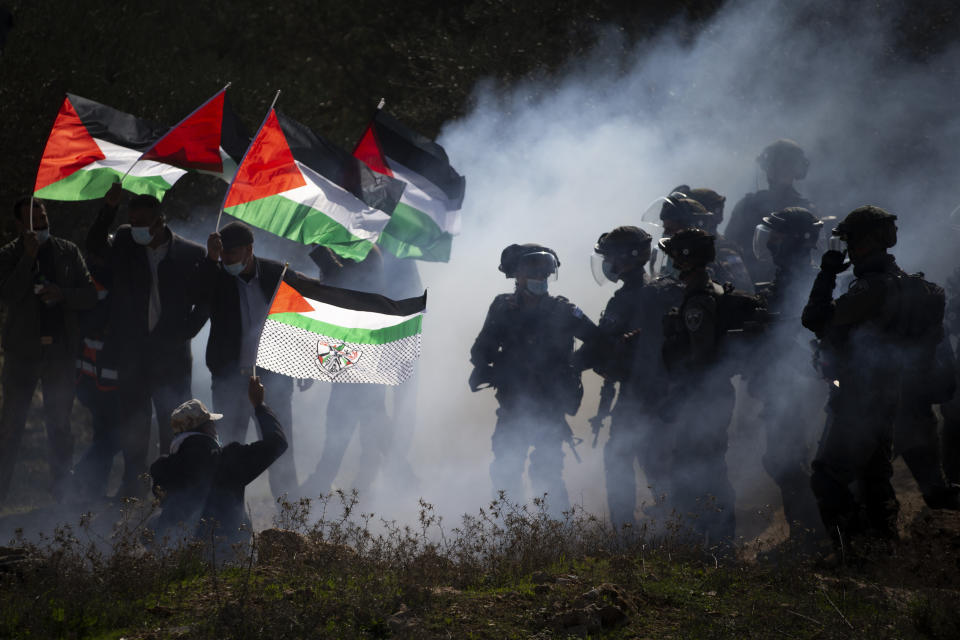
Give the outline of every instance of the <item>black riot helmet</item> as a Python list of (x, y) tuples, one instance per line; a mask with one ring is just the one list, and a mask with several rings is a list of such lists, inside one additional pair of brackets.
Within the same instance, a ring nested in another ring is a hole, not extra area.
[(788, 207), (765, 216), (755, 229), (753, 243), (753, 251), (758, 260), (772, 259), (775, 264), (780, 259), (807, 253), (816, 247), (823, 224), (823, 222), (807, 209), (802, 207)]
[(556, 279), (560, 262), (555, 251), (542, 245), (531, 243), (524, 244), (512, 244), (505, 248), (501, 254), (499, 269), (508, 278), (515, 278), (519, 276), (532, 277), (538, 279)]
[(855, 245), (870, 237), (875, 238), (883, 248), (888, 249), (896, 245), (897, 239), (897, 227), (895, 223), (898, 217), (875, 205), (866, 205), (851, 211), (837, 227), (833, 230), (832, 235), (848, 245)]
[(794, 180), (801, 180), (806, 177), (809, 166), (809, 162), (801, 146), (791, 139), (779, 139), (767, 146), (756, 159), (761, 170), (769, 177), (774, 173), (781, 172), (785, 173)]
[(726, 197), (713, 190), (706, 188), (698, 188), (690, 189), (688, 188), (685, 192), (688, 198), (700, 203), (711, 215), (709, 223), (705, 228), (715, 230), (722, 222), (724, 218), (724, 210)]
[(591, 268), (595, 279), (600, 285), (608, 280), (614, 282), (620, 279), (622, 275), (638, 267), (642, 273), (643, 266), (650, 260), (652, 238), (649, 233), (635, 226), (621, 226), (601, 235), (594, 248), (594, 253), (591, 259)]
[(662, 221), (665, 235), (672, 235), (681, 229), (688, 228), (701, 228), (710, 227), (712, 215), (702, 204), (690, 198), (686, 194), (679, 192), (674, 192), (662, 200), (659, 219)]
[(657, 245), (671, 258), (678, 269), (682, 272), (700, 267), (704, 267), (715, 260), (716, 256), (715, 243), (715, 236), (702, 229), (689, 228), (678, 231), (672, 237), (662, 238)]

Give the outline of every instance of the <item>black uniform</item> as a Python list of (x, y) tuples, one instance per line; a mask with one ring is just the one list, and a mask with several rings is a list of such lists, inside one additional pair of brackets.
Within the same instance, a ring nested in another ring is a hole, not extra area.
[[(952, 400), (941, 405), (941, 410), (944, 420), (942, 438), (942, 453), (943, 469), (949, 481), (955, 484), (960, 484), (960, 388)], [(956, 341), (954, 356), (955, 367), (960, 368), (960, 268), (948, 279), (946, 288), (947, 302), (944, 327), (948, 340)]]
[(814, 210), (813, 205), (791, 186), (775, 190), (768, 189), (746, 194), (735, 206), (725, 231), (726, 238), (742, 250), (742, 256), (753, 282), (772, 280), (774, 269), (773, 263), (761, 262), (747, 249), (751, 246), (755, 227), (762, 222), (763, 217), (788, 207), (801, 207)]
[(564, 298), (547, 295), (530, 296), (524, 304), (519, 298), (530, 294), (513, 293), (498, 295), (491, 305), (482, 329), (471, 350), (471, 363), (482, 369), (492, 365), (491, 375), (498, 402), (497, 423), (492, 439), (494, 457), (490, 470), (494, 491), (505, 490), (509, 498), (519, 501), (524, 495), (522, 476), (528, 450), (532, 447), (529, 473), (534, 495), (548, 494), (548, 506), (555, 515), (570, 507), (562, 477), (563, 459), (562, 443), (570, 439), (572, 434), (564, 414), (575, 414), (581, 399), (580, 367), (574, 364), (573, 351), (574, 337), (586, 341), (593, 337), (597, 327), (577, 307)]
[[(802, 317), (803, 325), (818, 335), (834, 380), (828, 407), (828, 421), (812, 466), (811, 482), (824, 526), (834, 537), (869, 532), (887, 538), (897, 538), (896, 519), (899, 506), (890, 482), (894, 418), (898, 409), (902, 381), (900, 376), (909, 362), (923, 356), (912, 352), (923, 344), (908, 317), (918, 310), (903, 293), (903, 278), (909, 277), (897, 265), (893, 256), (883, 252), (870, 257), (854, 268), (855, 279), (846, 293), (832, 300), (836, 276), (821, 269), (816, 279)], [(926, 324), (939, 324), (942, 319), (942, 306), (939, 317), (920, 318)], [(855, 499), (849, 485), (859, 482), (860, 500)]]
[(674, 441), (672, 460), (674, 471), (672, 478), (672, 504), (685, 517), (692, 516), (691, 528), (714, 542), (733, 539), (735, 533), (734, 490), (729, 480), (725, 456), (728, 444), (727, 432), (732, 401), (729, 372), (722, 366), (724, 334), (720, 303), (725, 291), (704, 270), (685, 281), (684, 298), (679, 308), (668, 314), (663, 357), (670, 374), (670, 405), (674, 408), (672, 436)]
[(584, 362), (607, 380), (618, 383), (619, 394), (611, 415), (610, 434), (604, 449), (604, 461), (607, 497), (611, 520), (617, 527), (634, 522), (637, 487), (634, 461), (639, 463), (655, 496), (669, 494), (670, 450), (662, 445), (668, 440), (664, 436), (665, 427), (661, 416), (668, 386), (660, 354), (663, 341), (663, 316), (666, 310), (682, 301), (682, 289), (676, 281), (664, 278), (649, 283), (642, 275), (636, 279), (625, 282), (609, 301), (598, 324), (598, 337), (579, 352)]

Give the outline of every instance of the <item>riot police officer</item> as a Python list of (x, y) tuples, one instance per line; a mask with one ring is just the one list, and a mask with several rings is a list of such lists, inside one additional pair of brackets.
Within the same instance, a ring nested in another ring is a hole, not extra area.
[(773, 264), (756, 260), (752, 253), (747, 252), (756, 226), (764, 216), (787, 207), (798, 206), (813, 210), (812, 204), (795, 189), (794, 182), (805, 178), (809, 167), (809, 162), (802, 148), (794, 141), (787, 139), (780, 139), (767, 146), (755, 160), (765, 175), (768, 183), (767, 189), (747, 194), (736, 204), (726, 229), (726, 237), (744, 251), (743, 257), (754, 282), (770, 280), (774, 271)]
[(810, 486), (809, 458), (813, 436), (811, 426), (813, 412), (819, 413), (826, 398), (826, 385), (812, 367), (810, 346), (796, 332), (806, 298), (817, 272), (811, 261), (811, 253), (816, 246), (823, 223), (808, 210), (800, 207), (788, 207), (764, 217), (755, 230), (753, 252), (757, 259), (771, 262), (777, 268), (773, 282), (757, 284), (757, 291), (765, 300), (770, 311), (777, 315), (777, 320), (765, 333), (756, 351), (757, 356), (748, 370), (748, 391), (764, 404), (758, 416), (766, 434), (766, 450), (762, 460), (764, 468), (780, 489), (790, 540), (803, 543), (810, 539), (809, 532), (819, 529), (819, 516)]
[[(876, 206), (863, 206), (851, 212), (834, 230), (830, 250), (825, 252), (801, 320), (804, 326), (818, 335), (832, 382), (827, 423), (812, 465), (811, 483), (824, 526), (838, 547), (849, 547), (849, 538), (864, 535), (892, 541), (898, 539), (896, 522), (899, 506), (890, 482), (894, 421), (905, 376), (913, 376), (920, 385), (942, 335), (944, 299), (942, 289), (902, 271), (889, 251), (897, 242), (896, 216)], [(853, 264), (854, 279), (847, 292), (833, 299), (836, 276)], [(856, 481), (860, 485), (859, 498), (855, 497), (850, 487)]]
[(483, 326), (471, 350), (471, 361), (475, 368), (470, 378), (471, 390), (476, 391), (486, 384), (495, 388), (499, 406), (492, 444), (494, 457), (490, 470), (494, 493), (504, 489), (509, 499), (524, 500), (522, 476), (528, 451), (531, 447), (529, 478), (535, 496), (546, 494), (549, 512), (557, 516), (570, 507), (562, 477), (563, 459), (562, 443), (566, 441), (573, 445), (572, 432), (564, 416), (576, 414), (582, 397), (581, 367), (573, 357), (574, 337), (587, 342), (594, 336), (597, 327), (579, 309), (565, 298), (548, 294), (548, 281), (556, 279), (560, 263), (554, 250), (537, 244), (509, 245), (502, 253), (500, 267), (505, 276), (517, 280), (514, 293), (498, 295), (492, 303)]
[(736, 289), (746, 292), (753, 292), (753, 284), (743, 258), (743, 249), (718, 232), (718, 228), (724, 219), (725, 197), (710, 188), (691, 188), (687, 185), (681, 185), (674, 190), (684, 193), (686, 197), (699, 203), (706, 209), (710, 216), (704, 220), (703, 228), (715, 236), (716, 259), (710, 267), (713, 279), (722, 283), (731, 282)]
[(717, 411), (709, 404), (715, 400), (722, 401), (730, 395), (729, 373), (721, 366), (726, 322), (721, 314), (721, 300), (725, 294), (724, 288), (711, 279), (706, 266), (715, 260), (714, 236), (701, 229), (685, 229), (659, 241), (659, 247), (672, 259), (684, 288), (683, 302), (665, 317), (665, 334), (663, 359), (670, 376), (669, 402), (674, 408), (672, 435), (674, 439), (671, 486), (673, 505), (684, 515), (693, 515), (692, 530), (705, 537), (708, 543), (732, 541), (735, 533), (734, 490), (729, 480), (726, 462), (728, 415), (725, 411)]
[[(616, 528), (633, 524), (636, 505), (637, 483), (633, 462), (638, 461), (655, 496), (669, 493), (669, 449), (662, 446), (664, 429), (659, 418), (660, 405), (665, 395), (665, 380), (659, 356), (662, 343), (663, 296), (659, 287), (649, 281), (644, 269), (651, 256), (651, 235), (634, 226), (621, 226), (599, 236), (591, 262), (596, 282), (623, 282), (608, 303), (599, 322), (596, 339), (584, 345), (579, 352), (585, 366), (591, 367), (604, 378), (604, 394), (617, 392), (611, 385), (619, 385), (619, 394), (613, 411), (601, 409), (599, 417), (608, 412), (611, 417), (610, 433), (603, 452), (607, 496), (611, 520)], [(594, 422), (595, 435), (602, 423)]]

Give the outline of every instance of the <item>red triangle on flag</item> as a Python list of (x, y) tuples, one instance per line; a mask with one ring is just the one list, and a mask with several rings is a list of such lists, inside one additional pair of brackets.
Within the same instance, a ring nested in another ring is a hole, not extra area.
[(314, 309), (306, 299), (290, 285), (281, 280), (268, 315), (283, 313), (302, 313), (315, 311)]
[(275, 110), (271, 110), (256, 137), (252, 142), (238, 169), (224, 203), (224, 209), (281, 193), (306, 185), (307, 183), (298, 167), (278, 121)]
[(35, 192), (45, 187), (68, 177), (85, 166), (105, 158), (105, 156), (83, 123), (69, 99), (65, 98), (59, 111), (43, 152), (34, 188)]
[(369, 168), (378, 173), (393, 177), (393, 173), (388, 166), (375, 132), (373, 123), (371, 123), (355, 147), (353, 155), (366, 164)]
[(225, 89), (220, 92), (160, 138), (148, 152), (144, 154), (142, 160), (152, 160), (169, 164), (187, 170), (203, 170), (221, 173), (223, 169), (220, 151)]

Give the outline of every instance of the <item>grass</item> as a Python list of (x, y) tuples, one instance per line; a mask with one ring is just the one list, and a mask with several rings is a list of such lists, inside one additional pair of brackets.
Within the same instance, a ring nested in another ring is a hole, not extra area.
[[(449, 530), (430, 505), (421, 501), (419, 525), (414, 528), (356, 512), (356, 496), (337, 492), (320, 500), (283, 504), (276, 528), (255, 535), (251, 547), (236, 547), (234, 557), (213, 563), (211, 546), (201, 541), (172, 547), (145, 540), (138, 519), (126, 518), (108, 540), (99, 539), (82, 520), (77, 527), (62, 526), (41, 542), (13, 541), (30, 559), (0, 575), (0, 638), (554, 638), (571, 636), (601, 638), (952, 638), (960, 626), (957, 534), (944, 534), (944, 520), (928, 524), (942, 535), (903, 545), (894, 554), (867, 554), (857, 568), (822, 569), (809, 559), (784, 553), (778, 563), (749, 563), (734, 557), (719, 557), (682, 539), (680, 527), (659, 538), (642, 531), (612, 531), (605, 523), (576, 509), (560, 521), (549, 519), (540, 503), (526, 509), (499, 499)], [(936, 580), (924, 580), (923, 565)], [(952, 564), (954, 571), (932, 571)]]

